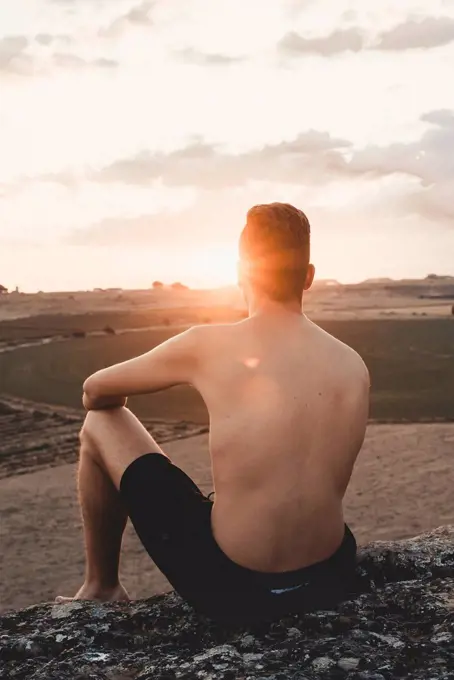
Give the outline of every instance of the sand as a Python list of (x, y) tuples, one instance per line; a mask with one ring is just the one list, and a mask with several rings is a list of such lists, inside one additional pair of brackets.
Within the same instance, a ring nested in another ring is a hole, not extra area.
[[(374, 540), (408, 537), (444, 524), (454, 523), (454, 505), (451, 498), (454, 485), (454, 466), (452, 460), (454, 445), (454, 424), (370, 425), (364, 447), (357, 464), (345, 501), (345, 516), (361, 544)], [(80, 585), (83, 573), (82, 533), (75, 488), (75, 464), (65, 464), (11, 477), (0, 480), (0, 543), (1, 547), (0, 578), (0, 611), (52, 600), (56, 594), (73, 594)], [(169, 584), (143, 550), (132, 528), (128, 525), (125, 535), (122, 563), (122, 577), (133, 598), (142, 598), (171, 589)], [(199, 485), (205, 493), (212, 489), (207, 434), (166, 443), (165, 450)]]

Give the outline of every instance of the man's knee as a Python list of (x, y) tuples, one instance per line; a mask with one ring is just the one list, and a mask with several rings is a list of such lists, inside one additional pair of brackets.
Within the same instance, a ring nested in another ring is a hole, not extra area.
[(82, 427), (79, 433), (79, 438), (82, 445), (87, 443), (91, 440), (92, 434), (94, 427), (94, 422), (97, 418), (95, 411), (87, 411)]
[(85, 419), (79, 434), (79, 438), (82, 445), (96, 444), (97, 437), (105, 425), (109, 423), (113, 424), (114, 420), (121, 416), (124, 408), (119, 409), (93, 410), (87, 412)]
[(93, 411), (88, 411), (80, 433), (81, 448), (80, 450), (81, 460), (88, 457), (104, 469), (118, 488), (125, 468), (137, 458), (151, 452), (161, 453), (165, 455), (149, 433), (129, 409), (123, 407), (117, 409)]

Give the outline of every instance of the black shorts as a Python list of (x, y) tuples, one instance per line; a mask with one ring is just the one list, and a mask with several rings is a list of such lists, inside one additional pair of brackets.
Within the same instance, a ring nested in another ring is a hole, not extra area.
[(317, 564), (294, 571), (279, 573), (262, 573), (242, 567), (228, 558), (215, 541), (211, 527), (211, 514), (213, 503), (182, 470), (160, 453), (151, 453), (136, 459), (126, 470), (121, 480), (120, 491), (133, 525), (142, 543), (152, 559), (178, 593), (198, 611), (219, 621), (248, 622), (270, 619), (290, 613), (330, 608), (344, 598), (348, 591), (356, 563), (356, 541), (346, 525), (344, 542), (332, 557)]

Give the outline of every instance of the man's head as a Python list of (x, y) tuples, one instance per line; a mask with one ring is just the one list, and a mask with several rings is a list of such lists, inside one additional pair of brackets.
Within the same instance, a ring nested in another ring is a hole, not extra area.
[(310, 263), (310, 224), (305, 214), (290, 204), (279, 203), (256, 205), (248, 211), (246, 224), (240, 238), (240, 284), (254, 294), (280, 303), (301, 302), (303, 291), (309, 289), (314, 277), (315, 269)]

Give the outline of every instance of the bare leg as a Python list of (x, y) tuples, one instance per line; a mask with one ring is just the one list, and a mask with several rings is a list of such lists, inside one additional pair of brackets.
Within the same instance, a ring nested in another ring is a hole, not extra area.
[(145, 453), (161, 451), (150, 435), (130, 411), (123, 408), (110, 411), (94, 411), (88, 413), (81, 435), (81, 448), (79, 468), (79, 491), (85, 539), (86, 563), (85, 582), (74, 598), (57, 597), (55, 602), (62, 603), (76, 599), (99, 600), (105, 601), (116, 600), (129, 600), (128, 594), (119, 581), (119, 562), (122, 538), (127, 518), (118, 489), (123, 472), (132, 461)]
[(122, 505), (120, 496), (106, 472), (99, 466), (87, 445), (82, 443), (80, 457), (78, 480), (79, 492), (85, 539), (86, 568), (85, 582), (74, 598), (66, 598), (58, 597), (56, 601), (60, 603), (76, 599), (99, 600), (129, 600), (126, 592), (119, 582), (119, 563), (122, 535), (128, 518)]

